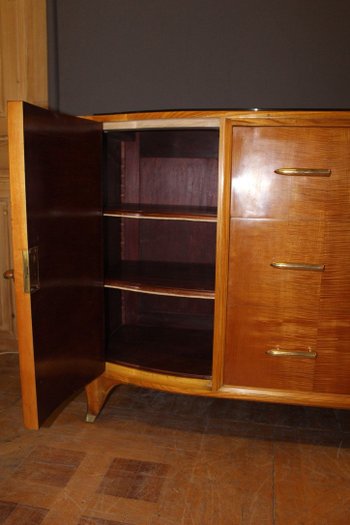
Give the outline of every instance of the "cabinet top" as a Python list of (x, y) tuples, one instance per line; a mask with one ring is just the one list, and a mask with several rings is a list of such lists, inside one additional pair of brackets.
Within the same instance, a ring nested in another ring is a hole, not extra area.
[(233, 121), (235, 125), (254, 126), (272, 126), (276, 125), (303, 126), (350, 126), (350, 110), (263, 110), (253, 109), (251, 110), (199, 110), (139, 112), (97, 115), (91, 115), (82, 117), (103, 123), (105, 129), (117, 129), (121, 127), (131, 127), (136, 129), (140, 127), (153, 127), (158, 125), (180, 127), (183, 123), (184, 127), (219, 127), (224, 120)]

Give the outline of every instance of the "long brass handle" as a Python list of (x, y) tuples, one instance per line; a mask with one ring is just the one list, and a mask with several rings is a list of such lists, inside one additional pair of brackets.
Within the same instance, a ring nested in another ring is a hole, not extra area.
[(331, 169), (311, 168), (280, 168), (275, 170), (275, 173), (280, 175), (299, 176), (330, 176), (331, 174)]
[(13, 269), (10, 269), (6, 270), (3, 274), (4, 279), (5, 279), (9, 280), (14, 279), (14, 271)]
[(274, 357), (297, 357), (301, 358), (314, 359), (318, 356), (316, 352), (311, 350), (312, 349), (305, 351), (299, 351), (287, 350), (277, 347), (267, 350), (265, 354), (270, 355)]
[(320, 272), (325, 270), (325, 265), (323, 264), (309, 264), (301, 263), (279, 262), (272, 262), (271, 265), (272, 267), (280, 269), (301, 270), (312, 271), (316, 271)]

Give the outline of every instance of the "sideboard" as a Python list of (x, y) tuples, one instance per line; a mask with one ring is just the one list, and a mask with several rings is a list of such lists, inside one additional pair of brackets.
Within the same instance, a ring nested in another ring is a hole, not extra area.
[(93, 421), (102, 408), (112, 387), (125, 383), (171, 392), (246, 400), (346, 408), (350, 407), (350, 111), (172, 111), (75, 117), (45, 110), (19, 101), (9, 103), (10, 171), (14, 268), (24, 421), (27, 428), (36, 428), (71, 395), (85, 386), (87, 394), (87, 421)]

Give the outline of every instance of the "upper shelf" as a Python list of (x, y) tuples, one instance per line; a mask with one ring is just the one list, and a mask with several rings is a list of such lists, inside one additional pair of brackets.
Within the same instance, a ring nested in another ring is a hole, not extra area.
[(139, 219), (174, 220), (204, 222), (217, 222), (217, 209), (214, 207), (196, 207), (188, 206), (166, 205), (138, 204), (123, 204), (117, 208), (112, 208), (104, 210), (104, 216), (113, 217), (119, 217)]

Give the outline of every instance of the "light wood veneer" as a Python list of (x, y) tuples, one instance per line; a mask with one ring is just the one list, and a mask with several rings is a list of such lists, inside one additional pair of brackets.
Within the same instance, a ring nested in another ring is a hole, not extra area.
[[(105, 371), (90, 382), (87, 391), (89, 421), (95, 419), (113, 386), (125, 383), (172, 392), (217, 397), (344, 408), (350, 407), (350, 208), (350, 112), (288, 111), (176, 111), (84, 117), (103, 124), (105, 136), (104, 209), (94, 211), (103, 221), (105, 252), (105, 278), (95, 275), (93, 287), (105, 286), (106, 344), (95, 350), (95, 359), (104, 361)], [(36, 367), (31, 332), (31, 297), (23, 293), (19, 256), (17, 252), (16, 279), (23, 389), (27, 426), (34, 428), (39, 424), (34, 406), (37, 392), (33, 378)], [(18, 130), (21, 120), (19, 105), (14, 105), (11, 127), (14, 210), (14, 238), (18, 240), (17, 250), (25, 247), (26, 224), (23, 176), (23, 137)], [(283, 173), (283, 169), (330, 170), (322, 174)], [(76, 343), (88, 369), (89, 354)], [(93, 331), (93, 322), (90, 316), (89, 329)]]

